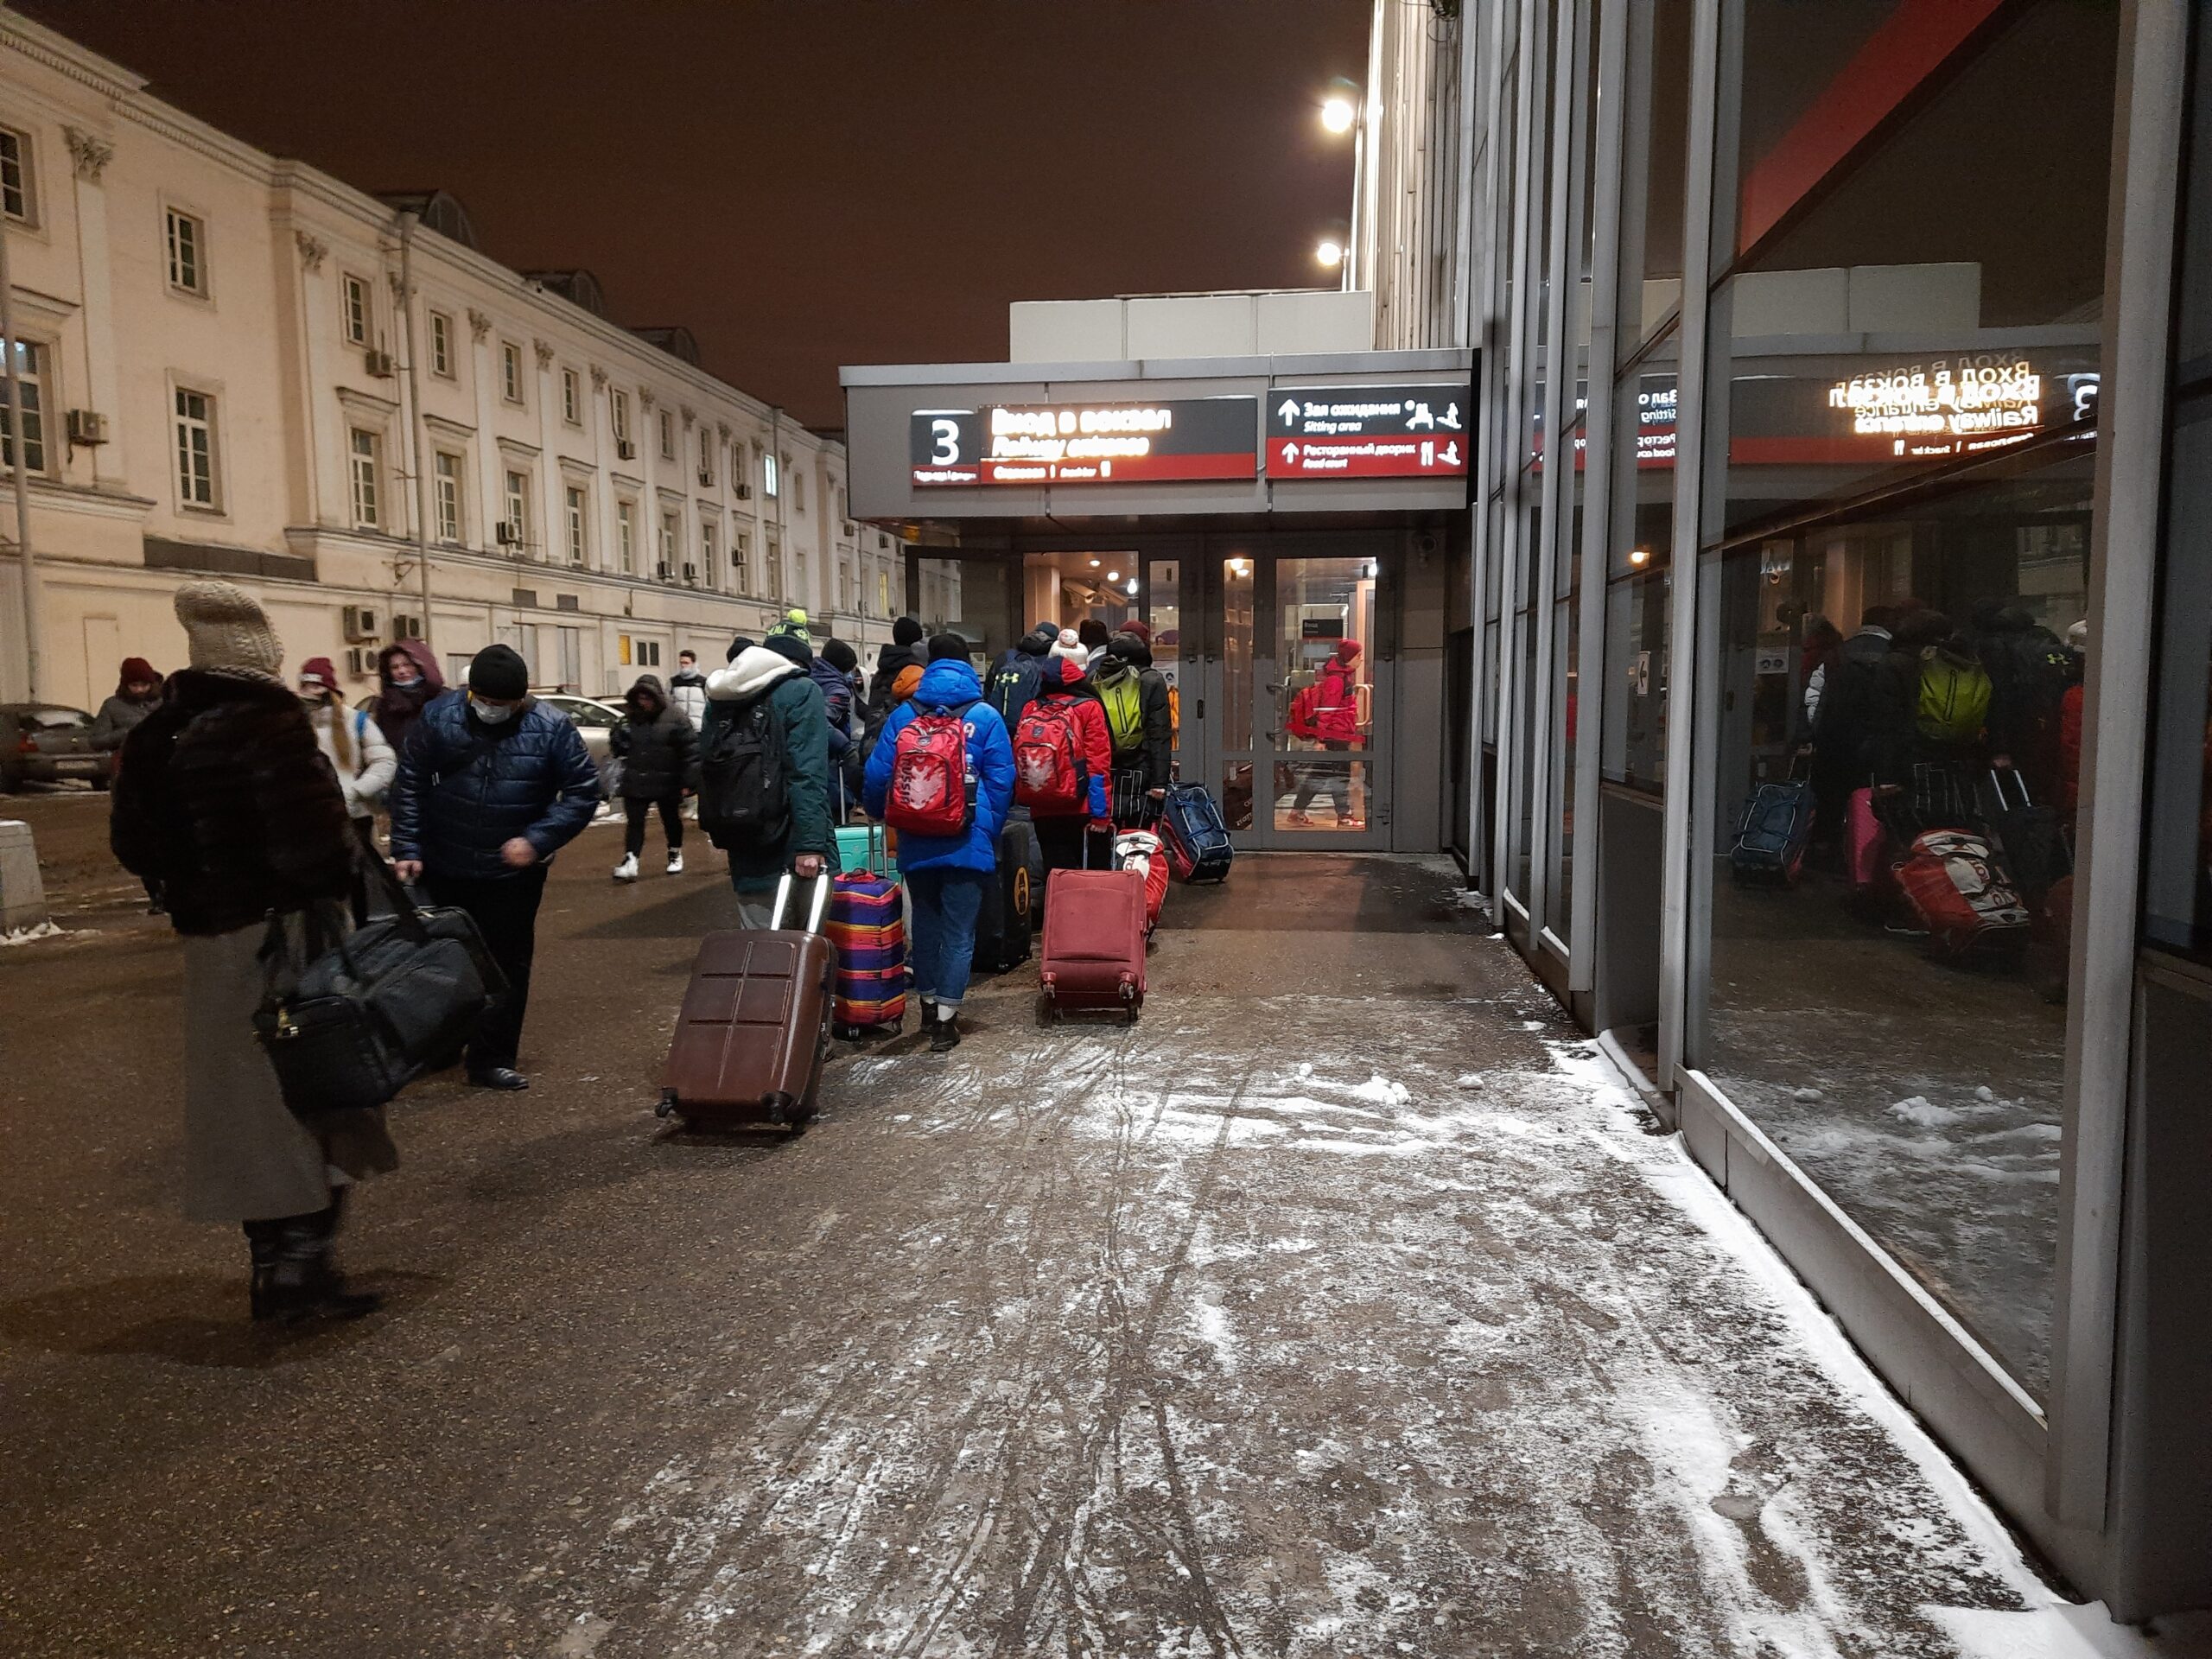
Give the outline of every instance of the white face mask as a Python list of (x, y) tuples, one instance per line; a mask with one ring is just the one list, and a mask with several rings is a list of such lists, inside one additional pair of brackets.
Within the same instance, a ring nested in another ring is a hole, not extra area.
[(489, 724), (502, 723), (510, 719), (516, 711), (514, 705), (489, 703), (472, 693), (469, 700), (471, 708), (480, 720)]

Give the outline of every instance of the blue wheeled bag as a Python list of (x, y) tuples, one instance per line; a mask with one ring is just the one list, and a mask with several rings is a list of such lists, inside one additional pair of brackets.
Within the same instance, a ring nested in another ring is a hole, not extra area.
[(1160, 829), (1173, 874), (1185, 883), (1225, 881), (1233, 859), (1233, 846), (1224, 823), (1211, 795), (1202, 785), (1173, 781), (1167, 789), (1161, 807)]
[(1815, 802), (1810, 783), (1794, 779), (1761, 785), (1747, 805), (1729, 855), (1733, 874), (1738, 881), (1791, 886), (1802, 874), (1815, 817)]

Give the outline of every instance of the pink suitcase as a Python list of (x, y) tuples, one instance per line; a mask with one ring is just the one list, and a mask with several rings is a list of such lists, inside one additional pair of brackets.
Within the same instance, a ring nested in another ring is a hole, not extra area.
[(1048, 876), (1040, 972), (1042, 991), (1048, 1003), (1060, 1014), (1071, 1011), (1122, 1011), (1133, 1024), (1145, 996), (1147, 894), (1144, 877), (1134, 869), (1094, 870), (1055, 869)]

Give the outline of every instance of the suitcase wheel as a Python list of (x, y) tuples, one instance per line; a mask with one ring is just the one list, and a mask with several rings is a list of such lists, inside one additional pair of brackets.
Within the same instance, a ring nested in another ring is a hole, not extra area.
[(791, 1127), (793, 1099), (787, 1092), (777, 1091), (766, 1096), (765, 1101), (770, 1122), (780, 1127)]
[(677, 1108), (678, 1096), (675, 1090), (664, 1088), (661, 1091), (659, 1100), (656, 1107), (656, 1116), (665, 1119), (674, 1114)]

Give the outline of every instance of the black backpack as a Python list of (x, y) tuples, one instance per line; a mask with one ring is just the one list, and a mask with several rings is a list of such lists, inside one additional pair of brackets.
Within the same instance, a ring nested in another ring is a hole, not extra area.
[(713, 845), (725, 850), (769, 846), (782, 841), (790, 825), (790, 801), (783, 721), (771, 705), (771, 693), (764, 693), (732, 708), (727, 717), (714, 722), (700, 764), (699, 823)]
[(1039, 658), (1017, 652), (1004, 658), (990, 677), (986, 700), (1001, 715), (1009, 733), (1015, 728), (1028, 703), (1039, 696), (1044, 686), (1043, 671)]

